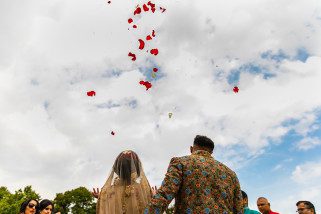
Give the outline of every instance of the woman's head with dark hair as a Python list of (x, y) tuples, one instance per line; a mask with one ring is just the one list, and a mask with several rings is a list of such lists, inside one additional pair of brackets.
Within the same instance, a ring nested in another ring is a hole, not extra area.
[[(209, 138), (205, 136), (200, 135), (196, 135), (196, 138), (195, 136), (193, 146), (195, 150), (199, 149), (208, 151), (208, 152), (212, 153), (214, 148), (214, 142)], [(193, 150), (192, 146), (191, 149), (192, 150)]]
[(51, 214), (53, 209), (54, 209), (54, 205), (51, 201), (47, 199), (44, 199), (40, 202), (39, 207), (40, 214)]
[(38, 214), (38, 210), (39, 202), (35, 199), (29, 199), (23, 202), (22, 203), (20, 207), (20, 214)]
[(127, 184), (130, 184), (131, 182), (131, 175), (132, 173), (136, 173), (137, 175), (137, 177), (139, 177), (141, 172), (140, 171), (141, 163), (139, 158), (137, 154), (134, 152), (130, 150), (126, 150), (126, 151), (121, 152), (116, 159), (113, 167), (115, 172), (120, 178), (123, 181)]

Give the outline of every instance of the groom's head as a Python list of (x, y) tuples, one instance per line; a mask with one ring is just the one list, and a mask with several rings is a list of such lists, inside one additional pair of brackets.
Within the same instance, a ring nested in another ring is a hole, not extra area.
[(198, 150), (204, 150), (209, 152), (212, 153), (214, 148), (214, 142), (206, 136), (196, 135), (196, 138), (195, 136), (193, 146), (190, 147), (191, 151), (192, 152)]

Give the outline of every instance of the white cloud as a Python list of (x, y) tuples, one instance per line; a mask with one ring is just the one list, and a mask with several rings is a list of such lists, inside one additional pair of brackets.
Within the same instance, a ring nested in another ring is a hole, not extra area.
[(312, 202), (316, 208), (316, 211), (320, 210), (321, 204), (319, 198), (320, 200), (321, 194), (321, 187), (320, 183), (321, 175), (321, 161), (319, 160), (315, 160), (317, 161), (303, 163), (299, 165), (297, 165), (295, 169), (292, 173), (292, 179), (296, 184), (296, 194), (295, 192), (296, 197), (297, 201), (300, 200), (308, 200)]
[[(58, 1), (32, 1), (22, 11), (20, 1), (2, 1), (0, 15), (1, 32), (0, 79), (0, 150), (1, 174), (0, 183), (14, 189), (31, 183), (43, 195), (47, 194), (52, 197), (54, 193), (82, 185), (89, 187), (103, 184), (117, 154), (124, 149), (132, 149), (138, 152), (142, 159), (151, 183), (158, 184), (162, 178), (171, 156), (188, 154), (188, 147), (197, 133), (205, 134), (213, 138), (217, 146), (217, 153), (234, 168), (262, 153), (271, 140), (277, 143), (293, 127), (283, 127), (281, 123), (291, 118), (302, 121), (294, 128), (298, 133), (307, 134), (316, 118), (314, 110), (321, 106), (320, 83), (321, 52), (320, 45), (320, 23), (316, 18), (321, 10), (318, 1), (261, 1), (257, 3), (245, 1), (164, 1), (163, 5), (168, 9), (165, 13), (156, 15), (143, 15), (135, 20), (139, 26), (138, 30), (128, 30), (128, 19), (137, 2), (114, 1), (109, 5), (104, 1)], [(242, 73), (240, 77), (240, 93), (234, 94), (226, 80), (231, 70), (252, 62), (266, 65), (277, 77), (265, 79), (259, 74)], [(303, 46), (312, 55), (304, 62), (285, 60), (277, 64), (260, 58), (261, 53), (270, 50), (276, 52), (281, 49), (292, 57)], [(145, 77), (137, 69), (149, 66), (156, 63), (164, 77), (153, 83), (153, 87), (148, 92), (137, 83)], [(161, 53), (155, 57), (137, 50), (137, 38), (148, 35), (153, 27), (156, 31), (156, 36), (147, 47), (158, 47)], [(108, 108), (95, 107), (108, 101), (120, 103), (120, 107)], [(138, 57), (136, 62), (130, 61), (126, 53), (136, 50)], [(126, 100), (137, 100), (136, 109), (124, 104)], [(86, 97), (87, 90), (96, 90), (96, 97)], [(113, 70), (121, 70), (119, 77), (112, 74)], [(174, 112), (170, 120), (167, 112)], [(110, 135), (111, 130), (116, 132), (115, 136)], [(233, 148), (238, 145), (242, 150)]]
[(295, 170), (292, 173), (292, 179), (296, 182), (300, 184), (308, 184), (315, 181), (319, 181), (321, 177), (321, 161), (316, 161), (314, 162), (309, 162), (296, 166)]
[(297, 143), (297, 148), (300, 150), (308, 150), (313, 148), (321, 144), (321, 140), (318, 138), (312, 138), (308, 137), (303, 139)]

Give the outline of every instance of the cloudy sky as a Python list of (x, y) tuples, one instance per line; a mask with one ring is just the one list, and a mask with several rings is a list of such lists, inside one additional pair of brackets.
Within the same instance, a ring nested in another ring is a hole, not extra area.
[[(110, 4), (103, 0), (1, 0), (0, 7), (0, 186), (7, 186), (12, 192), (29, 184), (44, 197), (53, 199), (55, 194), (81, 186), (89, 188), (103, 186), (115, 158), (122, 150), (131, 149), (137, 152), (141, 158), (147, 175), (152, 185), (160, 185), (171, 157), (189, 154), (189, 148), (196, 133), (210, 136), (216, 144), (214, 156), (237, 172), (242, 188), (249, 194), (251, 207), (256, 209), (256, 198), (262, 195), (270, 199), (273, 210), (283, 213), (295, 213), (297, 200), (311, 200), (319, 212), (321, 211), (321, 49), (321, 0), (238, 0), (202, 0), (166, 0), (156, 1), (156, 11), (133, 15), (136, 5), (142, 5), (148, 1), (111, 0)], [(138, 83), (142, 80), (152, 82), (152, 87), (148, 90)], [(146, 41), (144, 50), (139, 50), (138, 38)], [(128, 52), (136, 53), (137, 61), (131, 61)], [(155, 29), (155, 36), (148, 42), (145, 38)], [(158, 47), (159, 53), (156, 57), (148, 51)], [(87, 91), (96, 91), (96, 96), (87, 96)], [(152, 77), (154, 67), (158, 68), (156, 78)], [(234, 85), (239, 87), (239, 93), (232, 92)], [(159, 7), (163, 7), (167, 10), (163, 14)], [(127, 23), (129, 18), (134, 19), (132, 24)]]

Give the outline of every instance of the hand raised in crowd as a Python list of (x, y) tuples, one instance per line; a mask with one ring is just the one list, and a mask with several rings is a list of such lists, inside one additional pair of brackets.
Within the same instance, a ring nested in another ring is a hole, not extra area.
[(152, 195), (154, 196), (156, 194), (157, 190), (157, 186), (153, 186), (155, 187), (152, 187)]
[(92, 197), (94, 197), (98, 199), (100, 193), (99, 188), (95, 188), (97, 189), (93, 188), (93, 192), (90, 193), (94, 196)]

